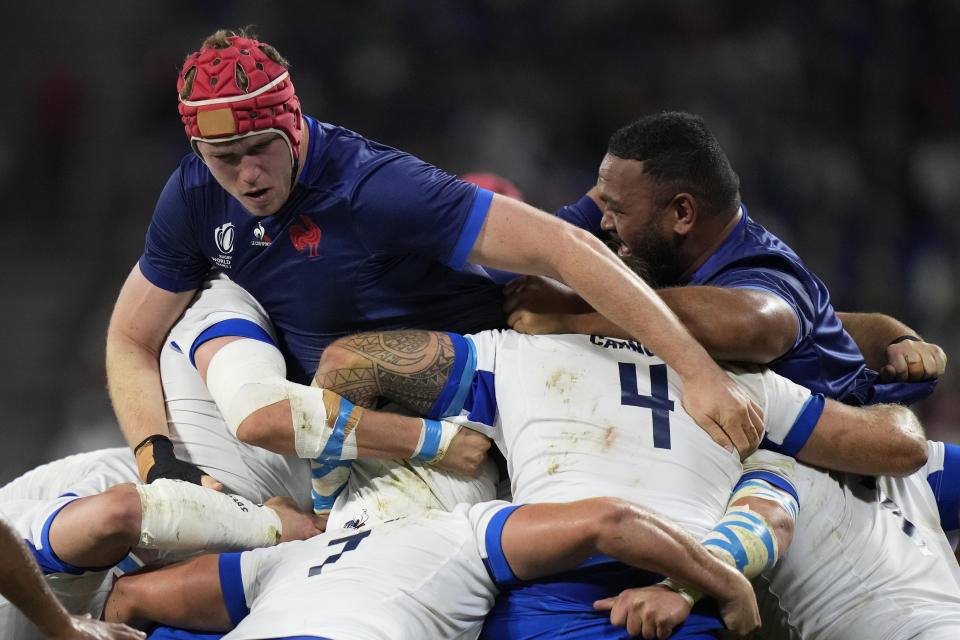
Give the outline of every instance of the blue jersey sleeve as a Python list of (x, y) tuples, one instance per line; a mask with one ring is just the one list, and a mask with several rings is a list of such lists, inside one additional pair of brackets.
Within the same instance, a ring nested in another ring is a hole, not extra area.
[(379, 166), (362, 181), (353, 196), (353, 209), (359, 234), (369, 251), (391, 254), (423, 254), (456, 269), (462, 268), (478, 236), (492, 199), (493, 193), (465, 182), (411, 156), (403, 154)]
[(709, 281), (709, 285), (730, 288), (756, 289), (768, 292), (781, 298), (792, 308), (798, 320), (798, 334), (794, 342), (794, 347), (814, 330), (817, 317), (817, 305), (799, 279), (783, 271), (766, 268), (751, 267), (740, 269), (735, 268), (720, 273)]
[(960, 529), (960, 446), (944, 443), (944, 456), (943, 469), (930, 474), (927, 479), (935, 496), (940, 515), (941, 525), (945, 532), (950, 532)]
[(566, 221), (595, 235), (599, 235), (602, 231), (600, 225), (602, 217), (602, 212), (595, 202), (589, 196), (584, 195), (579, 201), (571, 205), (564, 206), (554, 212), (555, 216)]
[(181, 167), (176, 170), (166, 184), (160, 196), (147, 232), (145, 249), (139, 261), (140, 270), (150, 282), (160, 288), (175, 292), (187, 291), (198, 288), (210, 268), (210, 264), (197, 246), (190, 210), (183, 188)]

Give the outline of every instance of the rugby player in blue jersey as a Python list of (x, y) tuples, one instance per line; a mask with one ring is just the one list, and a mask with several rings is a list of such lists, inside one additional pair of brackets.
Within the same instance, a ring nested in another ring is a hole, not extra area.
[(652, 290), (593, 236), (527, 205), (463, 182), (405, 153), (303, 115), (284, 60), (271, 46), (247, 36), (219, 31), (187, 58), (178, 80), (181, 116), (194, 153), (184, 158), (162, 191), (147, 235), (145, 251), (122, 288), (109, 325), (106, 353), (108, 384), (116, 415), (129, 445), (136, 446), (142, 478), (179, 478), (216, 485), (193, 465), (175, 458), (167, 434), (158, 369), (158, 354), (165, 336), (211, 270), (218, 269), (255, 296), (273, 320), (290, 381), (306, 383), (325, 346), (336, 337), (359, 330), (405, 327), (471, 331), (503, 325), (499, 287), (480, 275), (459, 271), (467, 261), (516, 272), (551, 276), (564, 282), (670, 363), (686, 383), (683, 405), (702, 427), (717, 434), (724, 431), (741, 450), (756, 442), (763, 425), (756, 404), (735, 387)]
[[(790, 248), (749, 217), (740, 199), (739, 180), (720, 146), (700, 117), (685, 113), (669, 112), (645, 117), (617, 131), (610, 140), (593, 194), (601, 208), (573, 222), (591, 230), (612, 232), (618, 254), (647, 277), (664, 300), (712, 355), (719, 359), (770, 365), (773, 370), (826, 396), (854, 403), (912, 401), (932, 390), (932, 383), (905, 385), (896, 382), (928, 380), (944, 372), (946, 357), (938, 346), (921, 341), (913, 330), (889, 317), (876, 314), (842, 314), (843, 325), (833, 309), (827, 288)], [(510, 325), (519, 330), (534, 333), (584, 333), (625, 337), (623, 330), (547, 280), (524, 278), (508, 286)]]

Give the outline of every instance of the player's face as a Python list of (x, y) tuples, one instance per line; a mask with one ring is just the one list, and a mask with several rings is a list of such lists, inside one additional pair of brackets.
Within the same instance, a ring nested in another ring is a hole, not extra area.
[(653, 286), (659, 287), (677, 285), (684, 270), (677, 240), (670, 227), (670, 220), (666, 213), (666, 205), (657, 203), (657, 197), (662, 195), (651, 177), (643, 173), (643, 162), (630, 160), (607, 154), (601, 163), (597, 185), (600, 199), (603, 204), (602, 228), (611, 234), (610, 246), (628, 265), (643, 277)]
[(217, 182), (255, 216), (267, 216), (276, 213), (290, 196), (292, 168), (289, 149), (282, 137), (273, 132), (249, 136), (235, 141), (220, 143), (197, 142), (198, 149)]

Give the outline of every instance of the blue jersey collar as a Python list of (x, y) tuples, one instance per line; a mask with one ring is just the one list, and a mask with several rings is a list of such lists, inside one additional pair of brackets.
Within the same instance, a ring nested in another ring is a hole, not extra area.
[(719, 261), (725, 261), (723, 256), (732, 245), (740, 240), (748, 217), (746, 207), (741, 203), (739, 206), (740, 219), (735, 229), (731, 232), (720, 246), (702, 266), (688, 279), (687, 284), (698, 282), (707, 277), (711, 274), (715, 264)]

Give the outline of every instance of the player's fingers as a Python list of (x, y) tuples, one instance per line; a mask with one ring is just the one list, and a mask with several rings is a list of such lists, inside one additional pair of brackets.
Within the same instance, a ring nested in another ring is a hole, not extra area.
[(927, 374), (927, 367), (926, 362), (922, 359), (918, 359), (909, 361), (907, 367), (907, 380), (913, 382), (923, 380), (929, 377)]
[(222, 483), (221, 483), (211, 476), (207, 475), (203, 475), (201, 478), (201, 485), (207, 488), (212, 489), (216, 491), (222, 491), (224, 487)]
[(892, 350), (888, 352), (889, 360), (888, 366), (892, 367), (894, 371), (893, 379), (897, 381), (902, 381), (906, 380), (908, 373), (909, 356), (902, 350)]
[(753, 426), (747, 418), (745, 413), (742, 415), (737, 413), (727, 418), (718, 424), (728, 436), (739, 453), (743, 457), (754, 448), (753, 441), (759, 441)]
[(919, 377), (915, 378), (911, 370), (911, 380), (926, 380), (942, 374), (938, 371), (940, 367), (935, 353), (940, 349), (934, 345), (928, 345), (932, 348), (923, 349), (920, 360), (922, 364), (922, 370)]
[(932, 354), (934, 365), (934, 372), (933, 376), (936, 377), (942, 376), (946, 370), (947, 357), (943, 349), (938, 346), (934, 345), (935, 347)]
[[(658, 636), (657, 626), (655, 621), (646, 619), (646, 615), (638, 615), (634, 617), (634, 626), (633, 635), (641, 637), (647, 640), (656, 640)], [(628, 632), (632, 630), (628, 626)]]
[(507, 325), (517, 331), (521, 331), (516, 327), (521, 323), (523, 316), (523, 312), (519, 311), (515, 311), (508, 314), (507, 321)]
[(509, 293), (504, 291), (502, 303), (502, 309), (507, 316), (511, 314), (521, 307), (522, 297), (516, 292)]
[(671, 636), (673, 632), (674, 626), (670, 621), (661, 621), (657, 626), (657, 636), (658, 640), (667, 640)]
[(503, 290), (504, 295), (512, 295), (522, 290), (527, 282), (527, 276), (520, 276), (513, 279), (506, 283)]
[(764, 430), (764, 414), (762, 409), (758, 404), (751, 400), (748, 407), (748, 411), (750, 422), (756, 432), (757, 444), (762, 437)]
[(641, 637), (646, 638), (643, 620), (642, 616), (636, 612), (632, 612), (627, 614), (623, 625), (629, 635), (636, 637)]
[(598, 611), (607, 611), (612, 609), (616, 601), (616, 597), (610, 597), (604, 599), (598, 600), (593, 603), (593, 608)]
[(728, 451), (733, 452), (736, 448), (735, 444), (728, 434), (723, 429), (720, 425), (711, 420), (707, 420), (703, 422), (706, 426), (701, 425), (705, 432), (718, 444)]
[(628, 622), (627, 608), (621, 606), (617, 606), (619, 601), (617, 598), (613, 605), (613, 606), (610, 610), (610, 622), (615, 626), (625, 627)]
[(893, 365), (888, 364), (881, 368), (879, 372), (878, 380), (883, 383), (889, 382), (894, 380), (896, 376), (896, 371)]

